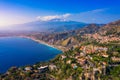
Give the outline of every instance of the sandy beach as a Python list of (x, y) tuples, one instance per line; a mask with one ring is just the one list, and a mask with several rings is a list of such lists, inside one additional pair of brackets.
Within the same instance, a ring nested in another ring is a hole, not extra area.
[(58, 48), (62, 46), (57, 47), (59, 46), (52, 45), (45, 42), (41, 40), (39, 40), (33, 37), (23, 36), (18, 36), (20, 37), (30, 39), (41, 44), (43, 44), (50, 47), (63, 51), (65, 50), (62, 50), (64, 49)]

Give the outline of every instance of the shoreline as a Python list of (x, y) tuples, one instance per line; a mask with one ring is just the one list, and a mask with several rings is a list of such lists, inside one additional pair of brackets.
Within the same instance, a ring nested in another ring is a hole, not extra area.
[[(17, 37), (29, 39), (34, 41), (40, 44), (41, 44), (54, 48), (63, 52), (67, 51), (66, 50), (66, 48), (62, 46), (53, 45), (43, 41), (35, 38), (34, 37), (26, 36), (6, 36), (9, 37)], [(3, 36), (3, 38), (4, 38), (4, 37)]]
[(36, 39), (32, 37), (24, 36), (18, 36), (16, 37), (26, 38), (34, 41), (39, 43), (53, 48), (61, 51), (64, 52), (64, 50), (59, 48), (56, 46), (49, 44), (48, 43), (41, 40)]
[[(42, 44), (50, 47), (58, 50), (62, 52), (58, 54), (61, 54), (63, 51), (55, 47), (54, 46), (47, 43), (41, 40), (36, 39), (31, 37), (25, 36), (10, 36), (8, 37), (0, 37), (1, 38), (10, 38), (14, 37), (19, 38), (28, 39), (38, 43), (38, 44)], [(33, 65), (37, 63), (35, 61), (34, 63), (30, 64), (32, 63), (29, 64), (21, 65), (20, 66), (16, 65), (15, 66), (18, 67), (29, 65)], [(40, 62), (48, 62), (53, 59), (56, 57), (54, 57), (47, 60), (42, 61), (44, 60), (41, 61), (37, 61)], [(4, 72), (0, 72), (1, 73), (3, 74), (7, 72), (12, 66), (13, 67), (12, 65), (11, 67), (9, 67), (9, 69), (8, 69)], [(57, 53), (56, 55), (58, 55)]]

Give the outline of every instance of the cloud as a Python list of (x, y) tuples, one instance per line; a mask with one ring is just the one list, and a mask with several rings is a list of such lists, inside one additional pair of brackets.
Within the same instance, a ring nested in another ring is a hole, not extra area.
[[(70, 17), (72, 20), (77, 21), (89, 23), (101, 23), (106, 22), (104, 21), (110, 18), (107, 18), (108, 15), (105, 13), (110, 9), (108, 8), (99, 8), (101, 9), (96, 9), (83, 12), (78, 13), (76, 14), (72, 14)], [(104, 20), (103, 20), (103, 19), (104, 19)]]
[(62, 15), (57, 15), (45, 16), (39, 16), (38, 15), (37, 20), (45, 21), (54, 20), (64, 20), (70, 16), (72, 14), (67, 13)]
[(62, 14), (63, 18), (66, 18), (70, 16), (71, 14), (68, 13), (63, 15)]
[(88, 12), (96, 13), (105, 11), (107, 8), (102, 8), (104, 9), (97, 9), (89, 11)]
[(100, 9), (96, 9), (84, 12), (78, 13), (81, 14), (89, 14), (100, 13), (105, 11), (109, 9), (107, 8), (102, 8)]

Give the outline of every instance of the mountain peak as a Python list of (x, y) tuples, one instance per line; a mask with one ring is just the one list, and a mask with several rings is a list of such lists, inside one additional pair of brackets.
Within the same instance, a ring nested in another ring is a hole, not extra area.
[(62, 20), (62, 22), (67, 20), (63, 19), (52, 19), (50, 20), (38, 20), (41, 22), (61, 22)]

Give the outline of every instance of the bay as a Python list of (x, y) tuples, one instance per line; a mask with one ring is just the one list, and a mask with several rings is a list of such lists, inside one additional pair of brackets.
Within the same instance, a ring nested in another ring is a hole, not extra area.
[(15, 66), (19, 67), (20, 66), (31, 65), (37, 63), (35, 62), (47, 61), (53, 58), (57, 55), (63, 52), (55, 48), (42, 44), (36, 42), (30, 39), (17, 37), (1, 37), (0, 40), (0, 73), (3, 73), (7, 71), (10, 67)]

